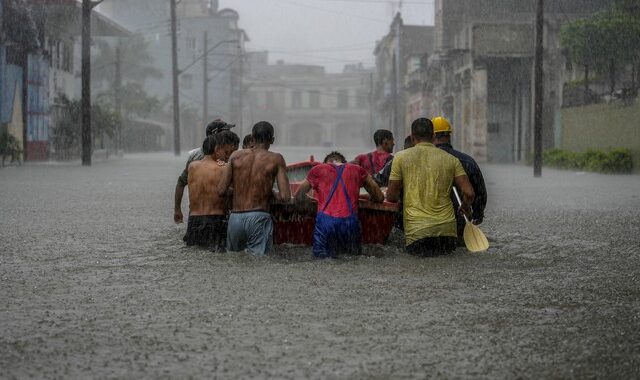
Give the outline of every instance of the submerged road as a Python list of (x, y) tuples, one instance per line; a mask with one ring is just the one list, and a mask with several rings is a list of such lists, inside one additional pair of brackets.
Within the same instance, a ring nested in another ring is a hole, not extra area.
[(544, 169), (543, 178), (533, 179), (531, 167), (483, 165), (490, 198), (483, 228), (493, 247), (487, 252), (473, 255), (461, 249), (451, 256), (425, 259), (408, 256), (395, 247), (366, 247), (366, 256), (332, 261), (312, 261), (310, 248), (278, 248), (272, 257), (255, 258), (242, 254), (215, 254), (182, 245), (181, 236), (186, 226), (172, 224), (172, 199), (175, 180), (185, 159), (159, 154), (129, 156), (85, 168), (74, 164), (34, 164), (0, 170), (0, 378), (184, 378), (188, 377), (255, 378), (638, 378), (640, 370), (640, 176), (613, 176)]

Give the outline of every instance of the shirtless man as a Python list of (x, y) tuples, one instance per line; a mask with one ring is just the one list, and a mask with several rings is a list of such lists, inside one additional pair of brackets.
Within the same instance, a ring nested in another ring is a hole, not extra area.
[(214, 251), (224, 250), (226, 245), (227, 213), (227, 204), (226, 197), (218, 194), (217, 187), (225, 169), (226, 163), (233, 151), (238, 150), (239, 138), (233, 132), (226, 131), (206, 137), (202, 147), (204, 159), (191, 162), (188, 167), (189, 205), (189, 214), (187, 232), (183, 239), (188, 246), (197, 245), (207, 247)]
[[(281, 154), (270, 152), (269, 147), (274, 141), (274, 130), (272, 125), (264, 120), (254, 125), (252, 130), (253, 142), (253, 147), (235, 152), (231, 155), (228, 165), (218, 186), (219, 195), (225, 194), (231, 185), (233, 189), (233, 205), (229, 219), (227, 234), (227, 250), (232, 251), (240, 251), (245, 250), (256, 255), (265, 255), (272, 247), (273, 221), (269, 211), (270, 202), (273, 198), (282, 202), (291, 202), (291, 195), (285, 161)], [(273, 191), (274, 179), (278, 187), (278, 192)]]

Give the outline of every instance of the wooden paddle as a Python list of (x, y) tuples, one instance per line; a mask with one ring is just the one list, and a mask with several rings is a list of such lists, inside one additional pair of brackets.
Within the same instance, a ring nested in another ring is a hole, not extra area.
[[(489, 248), (489, 244), (487, 239), (483, 232), (467, 218), (466, 213), (464, 216), (466, 223), (464, 230), (463, 236), (467, 249), (471, 252), (478, 252), (485, 251)], [(462, 204), (456, 188), (454, 186), (453, 189), (454, 193), (457, 200), (460, 205)]]

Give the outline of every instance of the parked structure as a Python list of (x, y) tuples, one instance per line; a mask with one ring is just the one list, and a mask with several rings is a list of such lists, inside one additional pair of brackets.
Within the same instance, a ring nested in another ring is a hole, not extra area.
[(286, 64), (281, 61), (274, 65), (268, 65), (268, 52), (248, 52), (249, 71), (245, 83), (248, 93), (248, 103), (245, 109), (245, 134), (250, 130), (250, 126), (261, 120), (269, 120), (276, 129), (276, 143), (281, 145), (324, 146), (358, 147), (371, 144), (372, 134), (370, 97), (372, 70), (366, 69), (361, 65), (346, 65), (342, 73), (326, 73), (324, 67), (298, 64)]

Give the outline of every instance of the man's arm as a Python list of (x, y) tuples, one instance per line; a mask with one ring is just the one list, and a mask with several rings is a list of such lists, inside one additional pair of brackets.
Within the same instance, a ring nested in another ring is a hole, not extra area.
[(219, 196), (221, 197), (226, 195), (229, 188), (232, 182), (233, 172), (232, 168), (234, 159), (237, 151), (230, 156), (228, 163), (225, 166), (220, 179), (217, 190)]
[(181, 204), (183, 196), (185, 186), (182, 186), (180, 182), (178, 182), (175, 187), (174, 200), (174, 223), (183, 223), (183, 216), (181, 208)]
[(188, 183), (188, 168), (191, 162), (192, 157), (189, 157), (185, 166), (185, 168), (179, 177), (176, 186), (174, 194), (174, 223), (183, 223), (183, 216), (181, 208), (182, 198), (183, 200), (184, 189)]
[(294, 196), (294, 198), (296, 202), (301, 202), (306, 201), (308, 197), (306, 195), (311, 189), (311, 184), (305, 179), (300, 185)]
[(276, 195), (277, 199), (282, 202), (291, 202), (291, 192), (288, 178), (286, 172), (286, 166), (285, 161), (282, 155), (278, 155), (277, 162), (278, 167), (277, 170), (276, 181), (278, 189), (278, 193)]
[(474, 223), (478, 224), (482, 223), (484, 215), (484, 211), (486, 206), (487, 200), (487, 195), (486, 188), (483, 176), (479, 168), (476, 163), (477, 172), (470, 178), (475, 194), (475, 198), (472, 204), (472, 208)]
[(374, 202), (384, 202), (384, 195), (378, 185), (369, 174), (364, 181), (364, 187), (366, 191), (370, 194), (370, 200)]
[(462, 203), (457, 211), (462, 212), (468, 216), (470, 215), (470, 207), (475, 197), (475, 193), (467, 175), (462, 175), (454, 177), (454, 183), (458, 191), (462, 193)]
[(390, 202), (398, 202), (400, 199), (401, 192), (402, 188), (402, 181), (400, 180), (390, 180), (387, 189), (386, 199)]

